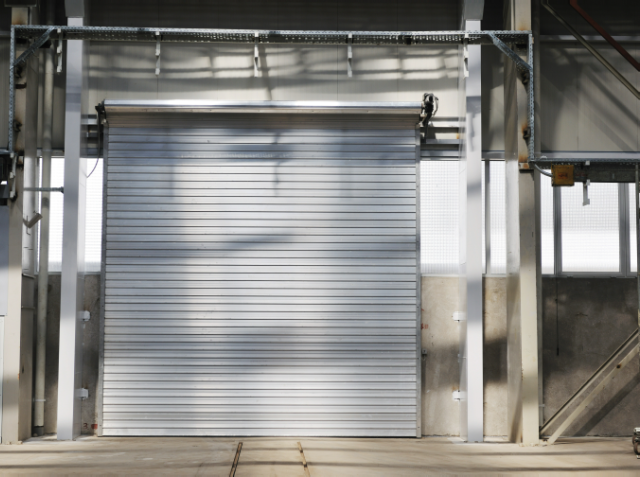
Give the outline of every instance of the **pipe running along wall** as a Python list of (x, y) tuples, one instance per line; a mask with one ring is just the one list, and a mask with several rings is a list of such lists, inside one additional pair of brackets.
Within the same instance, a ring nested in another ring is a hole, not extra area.
[[(51, 187), (51, 170), (53, 119), (54, 58), (53, 46), (45, 49), (43, 124), (42, 145), (42, 173), (41, 214), (38, 280), (38, 295), (36, 329), (36, 351), (34, 411), (34, 432), (38, 435), (44, 435), (45, 375), (47, 314), (47, 296), (49, 283), (49, 241), (50, 219), (50, 192), (45, 190)], [(50, 0), (47, 4), (46, 23), (51, 26), (54, 22), (55, 0)]]

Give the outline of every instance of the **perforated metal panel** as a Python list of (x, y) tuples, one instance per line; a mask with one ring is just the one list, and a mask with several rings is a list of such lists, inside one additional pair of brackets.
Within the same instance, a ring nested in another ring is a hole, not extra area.
[(392, 436), (419, 436), (419, 313), (416, 115), (192, 114), (111, 113), (107, 107), (108, 129), (106, 162), (103, 411), (103, 435)]

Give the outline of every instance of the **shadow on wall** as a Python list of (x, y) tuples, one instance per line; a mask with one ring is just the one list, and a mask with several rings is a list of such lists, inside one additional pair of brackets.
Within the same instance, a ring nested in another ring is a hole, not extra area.
[[(542, 150), (551, 150), (636, 151), (640, 119), (635, 108), (637, 103), (633, 95), (584, 49), (577, 47), (543, 45), (541, 58), (542, 102), (541, 117), (542, 125)], [(636, 72), (615, 50), (603, 48), (602, 54), (631, 81)]]
[(254, 77), (253, 45), (198, 45), (167, 43), (162, 46), (160, 75), (155, 75), (155, 45), (142, 43), (127, 44), (92, 42), (91, 49), (90, 94), (89, 104), (96, 104), (105, 99), (168, 99), (257, 100), (419, 101), (425, 91), (434, 91), (440, 97), (440, 116), (457, 116), (457, 94), (458, 54), (456, 49), (415, 46), (405, 48), (360, 46), (353, 46), (353, 77), (347, 77), (347, 47), (320, 46), (263, 45), (259, 47), (258, 76)]
[[(637, 292), (635, 279), (601, 278), (596, 279), (556, 278), (543, 278), (543, 357), (544, 415), (547, 420), (584, 382), (629, 335), (636, 325)], [(452, 319), (457, 303), (457, 277), (423, 277), (423, 293), (422, 344), (428, 351), (428, 356), (423, 359), (422, 422), (424, 435), (459, 435), (459, 406), (452, 398), (452, 391), (457, 390), (459, 381), (458, 347), (459, 325)], [(506, 278), (484, 278), (484, 328), (485, 436), (507, 435), (507, 365), (506, 342)], [(637, 405), (640, 394), (639, 364), (637, 360), (626, 367), (610, 389), (602, 393), (567, 431), (567, 435), (629, 436), (635, 426), (640, 424), (640, 410)]]

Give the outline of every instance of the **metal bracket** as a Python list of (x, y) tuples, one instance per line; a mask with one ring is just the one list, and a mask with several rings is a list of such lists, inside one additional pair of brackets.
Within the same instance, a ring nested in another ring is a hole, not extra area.
[(76, 389), (75, 394), (76, 397), (82, 399), (87, 399), (89, 396), (88, 389), (84, 388), (80, 389)]
[(454, 312), (452, 317), (454, 321), (460, 322), (461, 321), (465, 321), (466, 319), (466, 317), (465, 312)]
[(58, 32), (58, 37), (56, 50), (55, 55), (56, 53), (56, 59), (57, 65), (56, 70), (57, 74), (62, 72), (63, 58), (63, 48), (62, 43), (63, 45), (62, 30), (58, 27), (57, 34)]
[(51, 35), (55, 28), (51, 27), (46, 30), (46, 32), (39, 37), (30, 47), (21, 54), (19, 58), (15, 60), (13, 64), (12, 69), (22, 64), (34, 53), (48, 41)]
[(488, 31), (488, 35), (492, 41), (494, 45), (516, 64), (518, 71), (522, 73), (526, 73), (532, 75), (534, 69), (530, 65), (523, 60), (508, 46), (493, 33), (489, 32)]
[(24, 191), (41, 192), (59, 192), (64, 193), (64, 187), (50, 187), (46, 188), (38, 187), (27, 187), (23, 189)]
[(259, 73), (259, 50), (258, 46), (259, 38), (259, 34), (257, 31), (254, 35), (254, 77), (258, 77)]
[[(534, 106), (533, 65), (533, 36), (529, 33), (528, 44), (528, 63), (523, 60), (518, 54), (492, 32), (487, 32), (487, 34), (495, 46), (509, 58), (513, 61), (519, 74), (520, 80), (528, 92), (529, 99), (528, 114), (528, 126), (522, 131), (523, 139), (527, 142), (528, 150), (528, 161), (534, 161)], [(519, 164), (519, 169), (527, 171), (532, 171), (529, 162)]]
[(23, 219), (23, 222), (27, 228), (27, 229), (31, 229), (32, 228), (42, 219), (42, 215), (39, 213), (34, 211), (34, 215), (29, 219)]
[(588, 188), (590, 184), (590, 180), (588, 178), (583, 184), (583, 201), (582, 205), (585, 206), (590, 205), (590, 200), (588, 196)]

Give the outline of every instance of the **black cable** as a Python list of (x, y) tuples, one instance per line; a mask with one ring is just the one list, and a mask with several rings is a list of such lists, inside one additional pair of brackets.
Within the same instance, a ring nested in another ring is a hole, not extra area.
[(91, 172), (87, 175), (87, 179), (92, 175), (96, 168), (100, 159), (101, 158), (97, 158), (96, 162)]
[[(100, 155), (102, 147), (102, 137), (100, 133), (100, 129), (98, 125), (98, 151), (97, 155), (98, 155), (96, 162), (91, 172), (87, 175), (87, 179), (92, 175), (96, 168), (100, 159)], [(99, 119), (99, 115), (98, 118), (98, 124), (100, 123)]]

